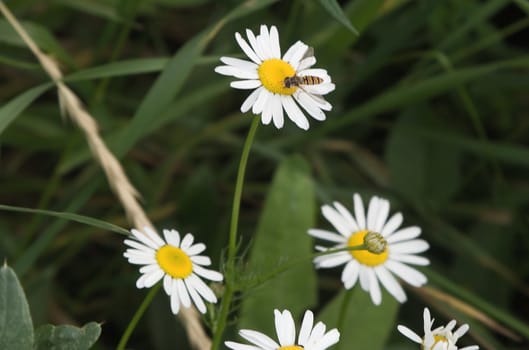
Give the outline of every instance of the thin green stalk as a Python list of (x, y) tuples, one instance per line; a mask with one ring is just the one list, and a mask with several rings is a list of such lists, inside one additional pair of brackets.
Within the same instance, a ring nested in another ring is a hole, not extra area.
[(228, 248), (225, 275), (225, 279), (226, 287), (222, 299), (220, 312), (212, 343), (212, 350), (218, 349), (224, 332), (234, 291), (233, 281), (234, 279), (235, 261), (237, 246), (237, 234), (241, 199), (246, 168), (249, 155), (260, 119), (259, 117), (254, 117), (243, 147), (237, 175), (234, 194), (230, 227)]
[(137, 325), (139, 321), (152, 301), (154, 297), (161, 287), (163, 283), (159, 283), (151, 288), (149, 292), (139, 307), (131, 320), (128, 325), (120, 340), (116, 350), (124, 350), (129, 339)]
[(344, 320), (345, 320), (346, 311), (350, 302), (352, 294), (353, 294), (353, 289), (351, 289), (346, 292), (342, 302), (341, 308), (338, 316), (337, 327), (339, 330), (343, 329)]

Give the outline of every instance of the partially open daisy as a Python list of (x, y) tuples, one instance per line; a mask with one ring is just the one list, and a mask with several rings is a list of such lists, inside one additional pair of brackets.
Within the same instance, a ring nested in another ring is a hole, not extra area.
[(224, 278), (221, 273), (202, 267), (211, 265), (211, 258), (199, 254), (207, 248), (203, 243), (193, 244), (194, 238), (192, 234), (188, 233), (181, 239), (178, 230), (163, 230), (164, 240), (151, 228), (146, 227), (143, 232), (134, 229), (130, 230), (134, 239), (126, 239), (124, 243), (129, 246), (124, 255), (131, 264), (143, 265), (140, 269), (141, 276), (136, 283), (137, 288), (150, 288), (163, 278), (163, 286), (165, 291), (170, 297), (170, 303), (172, 312), (177, 315), (181, 306), (189, 309), (192, 301), (201, 313), (206, 313), (206, 308), (203, 299), (211, 303), (216, 303), (217, 299), (212, 290), (204, 283), (200, 277), (213, 281), (220, 281)]
[(238, 44), (251, 61), (228, 57), (221, 57), (221, 61), (227, 65), (215, 67), (215, 72), (241, 79), (230, 84), (233, 88), (255, 90), (246, 98), (241, 107), (241, 111), (246, 112), (251, 109), (254, 114), (261, 114), (261, 120), (263, 124), (267, 125), (272, 121), (277, 128), (282, 128), (284, 124), (283, 108), (288, 117), (299, 127), (305, 130), (309, 129), (309, 123), (305, 115), (298, 106), (298, 103), (311, 117), (322, 122), (326, 117), (324, 111), (330, 111), (333, 107), (322, 96), (334, 90), (335, 86), (326, 70), (311, 68), (316, 62), (312, 49), (299, 40), (287, 50), (282, 58), (281, 54), (278, 31), (274, 25), (269, 28), (261, 24), (260, 32), (256, 37), (251, 30), (246, 30), (248, 42), (238, 33), (234, 34)]
[(274, 309), (276, 333), (279, 343), (263, 333), (257, 331), (244, 329), (239, 331), (239, 335), (254, 345), (249, 345), (230, 341), (226, 341), (225, 345), (230, 348), (236, 350), (323, 350), (328, 348), (335, 344), (339, 341), (340, 334), (337, 329), (331, 329), (327, 333), (325, 323), (319, 322), (314, 325), (314, 314), (309, 309), (305, 312), (298, 338), (296, 343), (296, 327), (291, 313), (287, 309), (282, 312)]
[(452, 332), (456, 324), (455, 320), (450, 321), (446, 326), (442, 326), (432, 330), (434, 319), (431, 318), (428, 308), (425, 308), (423, 313), (424, 331), (424, 336), (422, 337), (403, 325), (398, 325), (397, 329), (402, 334), (416, 343), (421, 344), (421, 349), (426, 350), (475, 350), (479, 349), (479, 346), (473, 345), (460, 348), (456, 345), (457, 342), (469, 329), (468, 323), (461, 326), (454, 332)]
[[(322, 214), (334, 227), (339, 233), (318, 229), (310, 229), (307, 233), (317, 238), (338, 244), (331, 249), (359, 246), (365, 243), (371, 250), (358, 250), (342, 251), (319, 256), (314, 259), (317, 268), (330, 268), (345, 264), (341, 277), (345, 289), (353, 288), (358, 279), (363, 290), (368, 291), (374, 304), (379, 305), (382, 298), (379, 282), (401, 303), (406, 301), (406, 295), (403, 289), (393, 274), (414, 286), (419, 287), (427, 282), (426, 276), (415, 269), (411, 268), (406, 264), (423, 265), (429, 265), (429, 260), (416, 254), (426, 251), (429, 247), (428, 243), (421, 239), (416, 239), (421, 233), (421, 229), (416, 226), (399, 229), (403, 219), (401, 213), (396, 213), (388, 219), (390, 207), (389, 201), (375, 196), (371, 198), (366, 215), (362, 201), (358, 194), (354, 194), (354, 216), (340, 203), (334, 201), (333, 206), (327, 205), (322, 206)], [(319, 251), (327, 251), (327, 247), (315, 246)]]

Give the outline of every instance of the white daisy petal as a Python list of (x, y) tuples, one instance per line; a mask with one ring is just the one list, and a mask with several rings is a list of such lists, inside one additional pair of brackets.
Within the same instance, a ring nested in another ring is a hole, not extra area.
[(338, 266), (343, 264), (351, 260), (352, 259), (350, 254), (346, 252), (341, 252), (339, 253), (325, 255), (318, 257), (318, 268), (328, 268)]
[(370, 269), (365, 267), (364, 265), (361, 265), (359, 269), (359, 280), (361, 288), (365, 291), (369, 291), (370, 285), (370, 281), (369, 277), (368, 272)]
[(378, 197), (375, 196), (370, 199), (367, 212), (367, 229), (373, 231), (377, 232), (375, 229), (376, 221), (379, 210), (380, 200)]
[(199, 278), (195, 275), (193, 274), (188, 277), (187, 276), (188, 283), (192, 283), (193, 286), (198, 293), (207, 301), (211, 303), (216, 303), (217, 299), (215, 295), (211, 289)]
[(194, 266), (193, 271), (198, 275), (206, 279), (213, 281), (222, 281), (223, 279), (223, 275), (219, 272), (203, 268), (204, 267), (198, 266)]
[(380, 305), (382, 298), (381, 290), (379, 285), (378, 280), (375, 274), (374, 269), (366, 269), (367, 274), (369, 279), (369, 289), (370, 295), (372, 300), (375, 305)]
[(330, 231), (323, 230), (319, 229), (308, 229), (308, 234), (314, 237), (324, 240), (331, 241), (329, 242), (342, 243), (346, 241), (346, 240), (343, 236)]
[(173, 313), (173, 314), (177, 314), (179, 312), (180, 306), (180, 302), (175, 281), (173, 281), (172, 285), (172, 289), (170, 295), (170, 299), (171, 309)]
[(332, 110), (332, 105), (327, 101), (325, 99), (318, 95), (312, 94), (308, 94), (311, 99), (314, 100), (314, 101), (319, 108), (323, 110), (328, 111)]
[(402, 287), (388, 270), (382, 266), (379, 266), (374, 269), (377, 277), (385, 288), (395, 299), (401, 303), (404, 303), (407, 299), (406, 295)]
[(239, 331), (239, 335), (248, 341), (256, 345), (261, 349), (277, 349), (280, 345), (273, 340), (273, 339), (266, 335), (260, 332), (252, 330), (244, 329)]
[(384, 237), (387, 237), (393, 233), (401, 225), (403, 221), (403, 217), (401, 213), (399, 212), (393, 215), (386, 223), (380, 232)]
[(264, 61), (266, 58), (264, 54), (261, 50), (261, 48), (258, 42), (256, 37), (252, 31), (246, 28), (246, 32), (248, 40), (252, 48), (261, 61)]
[(320, 209), (323, 215), (335, 228), (340, 234), (346, 238), (350, 237), (353, 230), (351, 226), (349, 225), (347, 220), (342, 217), (338, 211), (329, 205), (325, 205)]
[(143, 252), (150, 253), (152, 254), (157, 248), (154, 249), (149, 246), (146, 247), (145, 245), (136, 240), (130, 239), (126, 239), (125, 238), (124, 243), (130, 247), (135, 248)]
[(193, 235), (189, 233), (186, 233), (181, 242), (180, 248), (185, 251), (193, 245), (194, 239)]
[(338, 342), (340, 338), (340, 334), (338, 330), (337, 329), (333, 329), (328, 332), (319, 340), (315, 342), (316, 347), (314, 348), (317, 349), (325, 349), (332, 346)]
[(286, 62), (289, 62), (296, 71), (297, 71), (301, 60), (304, 56), (307, 51), (308, 47), (306, 44), (302, 43), (297, 48), (292, 54), (292, 57)]
[(298, 89), (293, 95), (296, 100), (303, 109), (310, 115), (315, 119), (321, 121), (325, 120), (326, 117), (324, 112), (317, 106), (311, 97), (307, 93), (300, 89)]
[(190, 256), (199, 254), (205, 250), (206, 248), (205, 244), (202, 243), (198, 243), (198, 244), (193, 245), (188, 248), (184, 250)]
[(333, 204), (336, 209), (347, 222), (350, 230), (353, 231), (357, 231), (361, 229), (358, 225), (356, 221), (349, 211), (340, 203), (335, 201)]
[[(260, 34), (257, 39), (258, 39), (258, 43), (264, 55), (263, 58), (268, 59), (272, 58), (274, 57), (270, 46), (270, 39), (268, 31), (268, 29), (265, 25), (261, 25), (260, 30)], [(280, 56), (275, 56), (276, 59)]]
[(296, 52), (305, 45), (306, 46), (303, 42), (299, 41), (298, 41), (292, 45), (286, 52), (283, 57), (283, 61), (290, 62), (291, 59), (294, 53)]
[(148, 288), (152, 287), (154, 285), (160, 280), (164, 277), (164, 273), (161, 269), (157, 269), (155, 270), (150, 272), (143, 275), (145, 278), (143, 282), (143, 287)]
[(142, 243), (147, 246), (155, 250), (157, 250), (160, 246), (159, 242), (157, 240), (153, 240), (150, 236), (149, 232), (146, 231), (145, 233), (132, 228), (131, 232), (134, 236), (137, 239)]
[(391, 252), (395, 253), (404, 254), (414, 254), (421, 253), (425, 251), (429, 248), (429, 244), (425, 241), (420, 239), (416, 239), (414, 240), (391, 244), (390, 247)]
[(257, 71), (258, 70), (247, 70), (236, 67), (230, 66), (219, 66), (214, 69), (214, 71), (220, 74), (228, 76), (232, 76), (241, 79), (258, 79), (259, 77)]
[(225, 341), (224, 344), (229, 348), (235, 350), (263, 350), (263, 348), (251, 345), (243, 344), (235, 342), (229, 341)]
[(415, 265), (426, 266), (430, 264), (429, 259), (420, 256), (405, 254), (391, 254), (391, 259), (403, 263)]
[(242, 37), (239, 33), (235, 33), (235, 37), (237, 42), (246, 55), (254, 62), (259, 65), (262, 61), (257, 55), (255, 52)]
[(230, 86), (237, 89), (253, 89), (257, 88), (261, 86), (261, 81), (257, 79), (258, 80), (246, 80), (234, 81), (230, 83)]
[(313, 327), (314, 316), (312, 312), (309, 310), (307, 310), (304, 315), (301, 328), (299, 334), (298, 340), (298, 344), (302, 346), (305, 346), (308, 340)]
[(204, 266), (208, 266), (211, 265), (211, 260), (209, 257), (200, 255), (196, 255), (190, 257), (193, 263), (196, 264)]
[(314, 95), (324, 95), (329, 93), (335, 90), (335, 84), (331, 83), (319, 83), (321, 84), (309, 85), (303, 85), (303, 89), (307, 92)]
[(375, 222), (374, 229), (375, 232), (381, 232), (384, 225), (388, 217), (389, 213), (390, 206), (389, 201), (388, 201), (384, 199), (380, 199), (379, 202), (379, 208)]
[(193, 302), (193, 303), (199, 311), (203, 314), (205, 314), (207, 310), (206, 306), (202, 299), (195, 289), (193, 285), (186, 279), (184, 280), (185, 286), (186, 288)]
[(272, 55), (272, 57), (276, 58), (280, 58), (281, 56), (280, 44), (278, 31), (276, 26), (271, 26), (269, 34), (270, 47)]
[(416, 343), (421, 344), (422, 342), (422, 338), (410, 329), (407, 327), (400, 325), (398, 325), (397, 328), (399, 332), (408, 338)]
[(241, 112), (245, 113), (246, 112), (250, 110), (256, 101), (262, 90), (265, 88), (261, 86), (261, 87), (253, 91), (245, 100), (241, 106)]
[(176, 230), (163, 230), (164, 237), (167, 243), (167, 244), (177, 247), (181, 246), (180, 245), (180, 235), (178, 231)]
[(272, 107), (273, 120), (274, 126), (279, 129), (283, 127), (284, 123), (284, 119), (283, 108), (281, 100), (281, 96), (277, 94), (273, 94), (272, 98), (270, 99), (271, 109)]
[(191, 306), (191, 301), (185, 285), (185, 284), (182, 279), (176, 279), (175, 281), (180, 300), (183, 307), (188, 308)]
[(252, 113), (255, 114), (260, 114), (263, 110), (265, 107), (267, 101), (271, 94), (268, 90), (264, 89), (262, 89), (258, 96), (256, 101), (252, 107)]
[(221, 57), (220, 60), (227, 65), (231, 66), (236, 67), (243, 70), (252, 71), (252, 70), (257, 71), (258, 65), (253, 62), (236, 58), (228, 57)]
[(309, 124), (307, 119), (303, 113), (296, 104), (291, 96), (281, 95), (281, 101), (289, 119), (293, 121), (298, 127), (304, 130), (309, 130)]
[(267, 99), (263, 108), (262, 112), (261, 121), (264, 125), (268, 125), (272, 121), (273, 113), (273, 106), (270, 105), (271, 101), (273, 98), (274, 94), (268, 94)]
[(386, 238), (389, 244), (390, 243), (395, 243), (401, 241), (409, 240), (417, 237), (421, 234), (421, 230), (420, 228), (416, 226), (411, 226), (413, 227), (408, 227), (397, 231), (391, 234)]
[(360, 264), (355, 260), (351, 260), (351, 261), (347, 263), (342, 272), (342, 274), (341, 279), (344, 284), (345, 289), (351, 289), (356, 283), (358, 279), (360, 270)]
[(163, 279), (163, 288), (167, 295), (171, 295), (171, 291), (173, 290), (173, 283), (174, 281), (172, 277), (168, 275), (165, 275)]
[(413, 286), (418, 287), (424, 285), (427, 281), (426, 276), (417, 270), (410, 267), (397, 261), (390, 260), (386, 262), (385, 267), (387, 268), (397, 276)]
[(360, 229), (367, 229), (366, 224), (366, 218), (365, 214), (364, 207), (361, 197), (357, 194), (355, 193), (353, 197), (354, 203), (355, 218)]
[(278, 337), (279, 343), (281, 346), (285, 346), (294, 345), (295, 339), (295, 324), (292, 315), (288, 310), (285, 310), (281, 313), (279, 313), (279, 317), (276, 316), (276, 320), (275, 324), (276, 328), (276, 333)]
[(301, 60), (298, 66), (299, 75), (306, 69), (312, 66), (316, 63), (316, 58), (313, 56), (308, 56), (310, 57), (306, 57)]

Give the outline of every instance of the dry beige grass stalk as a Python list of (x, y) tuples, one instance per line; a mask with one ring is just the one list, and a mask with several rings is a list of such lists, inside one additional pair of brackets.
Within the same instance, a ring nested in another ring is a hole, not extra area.
[[(0, 10), (39, 61), (42, 67), (57, 86), (61, 112), (65, 116), (69, 116), (74, 123), (81, 129), (85, 136), (93, 155), (101, 166), (112, 189), (121, 203), (130, 222), (137, 228), (141, 230), (146, 226), (153, 227), (151, 223), (138, 201), (139, 194), (128, 179), (120, 163), (110, 151), (99, 134), (96, 121), (84, 108), (80, 100), (76, 95), (62, 80), (62, 74), (56, 62), (49, 56), (42, 52), (3, 2), (0, 0)], [(195, 349), (202, 350), (209, 350), (212, 342), (203, 329), (198, 313), (194, 308), (182, 308), (178, 315), (184, 325), (190, 342)]]

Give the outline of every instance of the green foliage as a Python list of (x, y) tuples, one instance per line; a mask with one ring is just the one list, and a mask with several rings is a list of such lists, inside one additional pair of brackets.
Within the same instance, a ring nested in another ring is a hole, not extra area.
[(329, 327), (338, 327), (341, 331), (340, 342), (335, 349), (347, 349), (349, 344), (354, 344), (357, 348), (362, 349), (381, 350), (386, 348), (387, 339), (394, 330), (396, 317), (399, 304), (387, 293), (383, 293), (383, 300), (381, 306), (376, 306), (372, 304), (369, 294), (358, 288), (347, 291), (341, 291), (321, 312), (319, 316), (325, 323)]
[(55, 349), (60, 350), (71, 350), (76, 349), (81, 350), (90, 349), (100, 336), (101, 328), (99, 324), (95, 322), (91, 322), (80, 328), (68, 325), (57, 326), (49, 325), (43, 325), (36, 329), (35, 334), (35, 342), (34, 349), (39, 350)]
[(5, 264), (0, 269), (0, 316), (0, 328), (1, 332), (0, 337), (0, 348), (7, 349), (17, 349), (24, 350), (31, 349), (33, 344), (33, 327), (29, 307), (22, 288), (14, 271)]
[[(529, 160), (527, 102), (529, 87), (529, 0), (421, 0), (276, 1), (272, 0), (134, 0), (54, 1), (22, 0), (4, 1), (41, 49), (58, 62), (65, 80), (95, 118), (104, 141), (117, 156), (141, 196), (141, 204), (157, 227), (192, 231), (205, 244), (215, 270), (225, 265), (233, 189), (242, 145), (251, 117), (238, 111), (248, 91), (230, 89), (229, 80), (213, 72), (221, 56), (244, 57), (233, 36), (272, 23), (279, 28), (282, 52), (299, 39), (315, 49), (317, 67), (327, 69), (337, 89), (327, 96), (334, 107), (323, 123), (313, 120), (305, 133), (286, 121), (284, 129), (260, 126), (253, 146), (245, 178), (238, 232), (237, 288), (224, 340), (235, 339), (239, 327), (253, 328), (273, 336), (273, 308), (290, 309), (297, 321), (309, 307), (328, 327), (341, 327), (340, 349), (405, 349), (413, 347), (396, 332), (396, 324), (407, 324), (420, 333), (422, 308), (427, 305), (439, 324), (453, 318), (470, 323), (471, 331), (460, 346), (478, 343), (483, 348), (520, 349), (529, 341), (527, 312), (529, 262), (522, 258), (529, 254)], [(0, 20), (0, 182), (0, 257), (10, 262), (26, 289), (34, 323), (50, 322), (60, 317), (81, 325), (90, 320), (105, 320), (105, 327), (97, 343), (100, 327), (90, 322), (83, 328), (43, 326), (34, 334), (44, 350), (60, 337), (99, 350), (113, 349), (146, 294), (133, 286), (139, 272), (123, 260), (123, 238), (111, 232), (125, 233), (131, 224), (76, 124), (60, 116), (56, 89), (23, 42), (2, 16)], [(346, 294), (339, 279), (341, 267), (316, 272), (310, 258), (315, 246), (306, 232), (311, 226), (330, 229), (317, 208), (335, 200), (349, 203), (352, 193), (361, 192), (365, 202), (373, 194), (390, 199), (392, 210), (402, 212), (405, 225), (418, 225), (432, 248), (423, 255), (432, 261), (426, 272), (434, 292), (405, 288), (410, 301), (400, 307), (385, 293), (381, 307), (374, 307), (358, 285)], [(0, 349), (34, 349), (32, 322), (22, 289), (13, 271), (5, 265), (1, 270)], [(179, 322), (169, 314), (166, 296), (161, 292), (131, 337), (129, 348), (160, 350), (191, 347)], [(216, 325), (219, 312), (213, 305), (203, 320), (207, 327)], [(216, 287), (220, 300), (225, 285)]]
[(238, 328), (259, 329), (269, 334), (273, 334), (273, 309), (289, 309), (298, 320), (306, 309), (312, 307), (316, 301), (316, 278), (310, 258), (312, 250), (312, 240), (306, 232), (314, 225), (315, 203), (314, 186), (310, 177), (308, 166), (302, 158), (295, 156), (281, 162), (270, 187), (255, 234), (252, 238), (252, 248), (249, 254), (247, 271), (257, 279), (265, 277), (270, 280), (261, 282), (257, 287), (244, 291)]
[(47, 350), (51, 349), (60, 350), (85, 350), (90, 349), (100, 336), (101, 330), (100, 325), (94, 322), (89, 323), (81, 328), (68, 325), (55, 326), (51, 325), (45, 325), (38, 327), (34, 332), (29, 307), (23, 290), (15, 273), (11, 268), (5, 264), (0, 269), (0, 316), (0, 347), (3, 349), (12, 349), (27, 350), (31, 349), (40, 350)]

